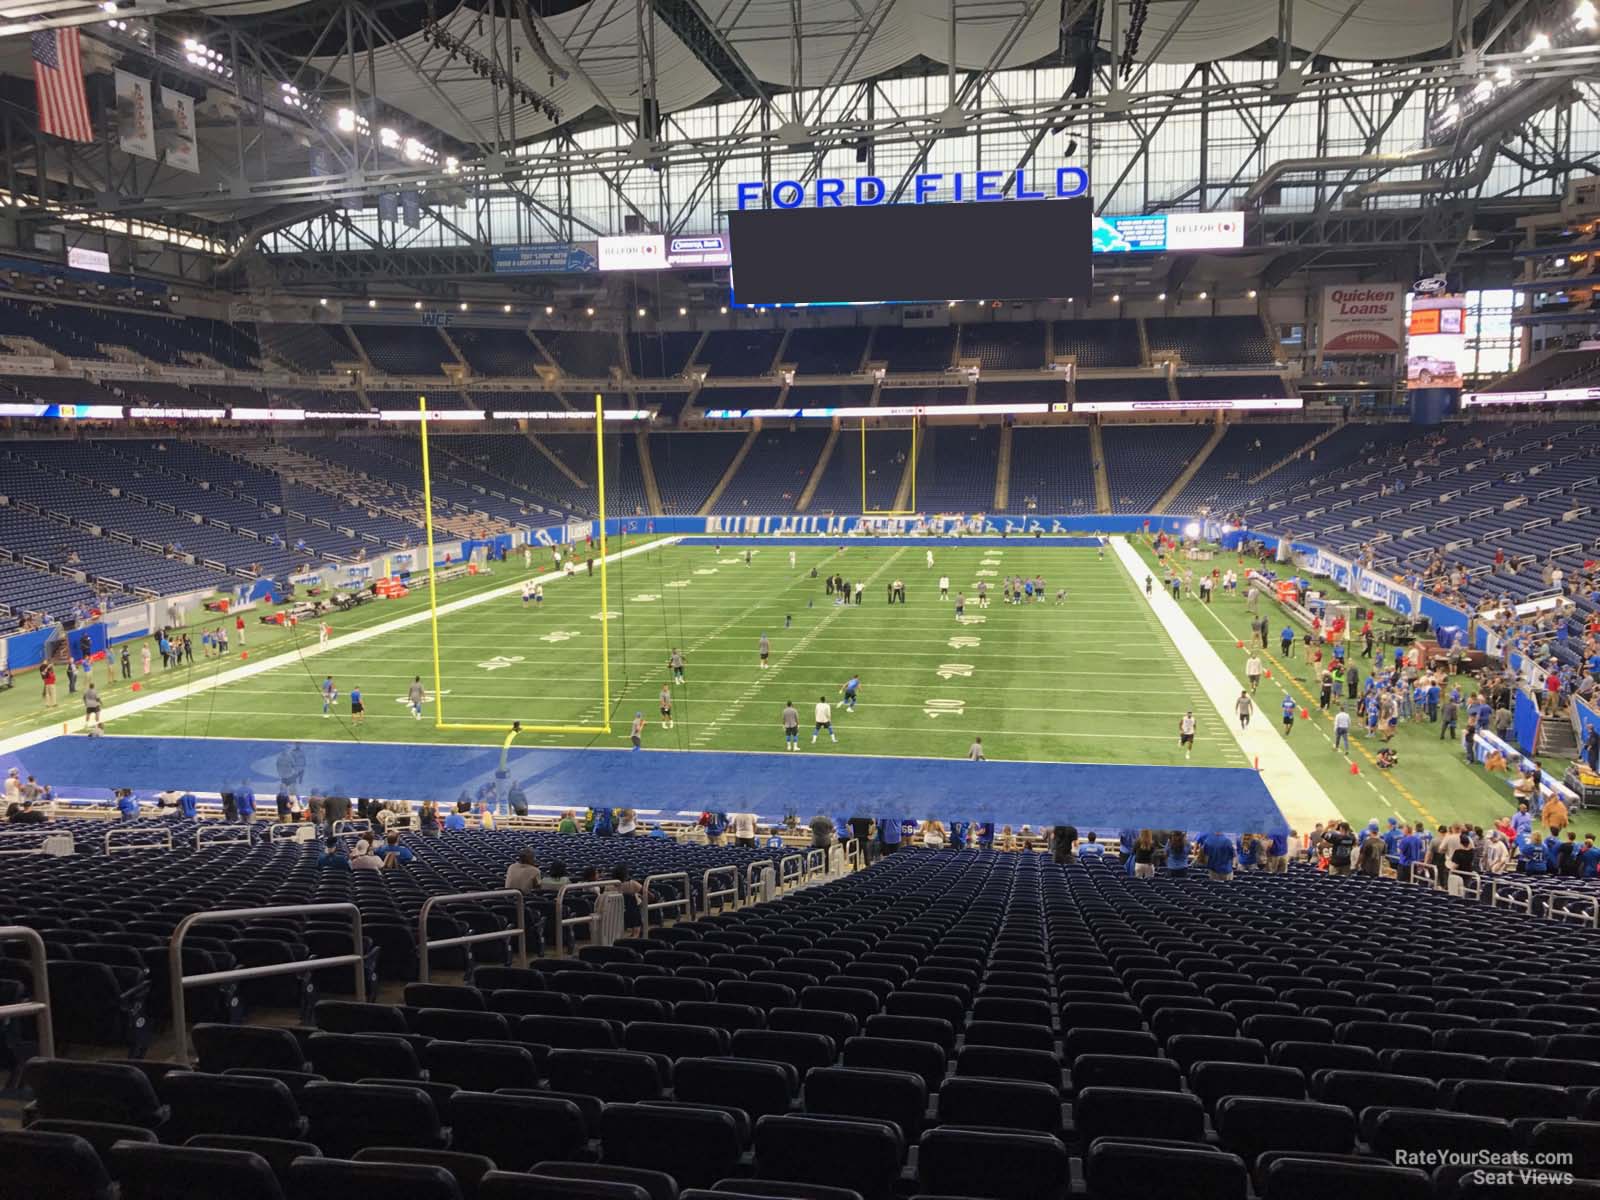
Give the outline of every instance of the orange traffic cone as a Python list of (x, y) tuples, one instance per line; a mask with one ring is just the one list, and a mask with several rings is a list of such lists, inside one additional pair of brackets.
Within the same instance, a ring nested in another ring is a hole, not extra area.
[(1300, 718), (1304, 720), (1305, 719), (1309, 719), (1309, 710), (1303, 707), (1300, 711)]
[(1270, 669), (1265, 670), (1265, 678), (1272, 678), (1272, 673)]
[(136, 681), (131, 684), (131, 690), (135, 692), (142, 690), (142, 683)]
[(1357, 763), (1351, 761), (1350, 766), (1350, 775), (1359, 775), (1360, 773), (1359, 767)]
[(1244, 644), (1242, 640), (1236, 640), (1236, 648), (1243, 648)]
[(241, 660), (248, 660), (248, 650), (244, 651), (241, 651)]

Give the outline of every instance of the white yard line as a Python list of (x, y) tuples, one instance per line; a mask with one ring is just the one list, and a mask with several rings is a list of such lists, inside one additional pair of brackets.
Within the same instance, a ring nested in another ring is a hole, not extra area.
[[(430, 621), (430, 609), (423, 609), (346, 634), (331, 637), (327, 643), (307, 647), (299, 653), (281, 653), (106, 708), (102, 715), (104, 723), (110, 724), (118, 718), (138, 714), (205, 693), (215, 688), (288, 667), (298, 667), (305, 658), (346, 648)], [(84, 729), (84, 718), (81, 713), (52, 724), (0, 741), (0, 754), (11, 754), (66, 733)], [(437, 615), (444, 617), (498, 599), (517, 595), (528, 578), (524, 577), (503, 586), (480, 592), (439, 606)], [(607, 562), (614, 562), (677, 542), (678, 537), (667, 537), (608, 555)], [(531, 579), (536, 583), (557, 582), (566, 576), (554, 571)]]
[[(1165, 629), (1210, 703), (1250, 761), (1258, 763), (1262, 780), (1291, 828), (1304, 834), (1338, 808), (1277, 730), (1276, 711), (1268, 714), (1255, 707), (1248, 730), (1238, 730), (1235, 706), (1242, 687), (1207, 639), (1166, 589), (1156, 588), (1145, 599)], [(1124, 536), (1111, 537), (1110, 545), (1140, 594), (1144, 594), (1140, 582), (1150, 570)]]

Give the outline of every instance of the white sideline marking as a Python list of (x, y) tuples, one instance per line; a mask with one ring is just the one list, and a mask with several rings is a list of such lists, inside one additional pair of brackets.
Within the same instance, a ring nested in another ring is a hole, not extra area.
[[(196, 680), (106, 708), (101, 716), (107, 724), (119, 717), (137, 714), (229, 684), (285, 667), (299, 665), (302, 659), (352, 646), (428, 621), (432, 612), (426, 607), (416, 612), (329, 639), (326, 643), (306, 646), (302, 651), (281, 653)], [(0, 741), (0, 754), (11, 754), (60, 736), (62, 724), (78, 732), (85, 726), (82, 714)], [(514, 582), (439, 605), (438, 615), (444, 617), (493, 600), (519, 595), (527, 579)], [(608, 555), (607, 562), (613, 562), (678, 542), (679, 536), (670, 536)], [(563, 572), (554, 571), (532, 579), (536, 584), (564, 579)]]
[[(1226, 727), (1251, 762), (1259, 761), (1261, 778), (1292, 830), (1307, 834), (1317, 823), (1339, 810), (1278, 731), (1277, 710), (1267, 714), (1255, 705), (1248, 730), (1238, 730), (1235, 705), (1242, 686), (1167, 589), (1155, 588), (1146, 599)], [(1109, 538), (1114, 553), (1142, 596), (1141, 579), (1150, 570), (1123, 536)]]

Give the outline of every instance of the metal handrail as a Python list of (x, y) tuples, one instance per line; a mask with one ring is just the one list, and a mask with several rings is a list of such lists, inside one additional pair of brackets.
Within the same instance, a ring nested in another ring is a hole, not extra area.
[(340, 836), (347, 834), (372, 834), (372, 822), (365, 818), (352, 818), (334, 822), (331, 828), (331, 835)]
[(247, 847), (254, 845), (254, 839), (249, 825), (225, 824), (205, 824), (197, 825), (195, 831), (195, 847), (197, 851), (205, 846), (226, 845), (243, 845)]
[[(802, 879), (804, 868), (804, 858), (798, 854), (783, 856), (779, 861), (778, 868), (778, 885), (779, 889), (796, 884)], [(795, 864), (792, 870), (788, 867), (790, 863)]]
[(848, 870), (861, 870), (864, 866), (860, 839), (852, 837), (846, 840), (844, 847), (845, 858)]
[(1531, 915), (1532, 911), (1534, 891), (1532, 884), (1523, 879), (1502, 877), (1496, 879), (1493, 894), (1489, 900), (1492, 906)]
[(812, 848), (805, 853), (804, 876), (807, 880), (813, 879), (826, 874), (827, 866), (827, 851), (820, 848)]
[[(355, 966), (355, 1001), (366, 1002), (364, 940), (360, 910), (354, 903), (339, 902), (205, 911), (184, 916), (173, 933), (169, 948), (169, 972), (176, 1061), (188, 1064), (189, 1054), (185, 994), (187, 988), (220, 984), (234, 980), (265, 978), (302, 974), (315, 969), (345, 966)], [(351, 920), (354, 953), (218, 971), (189, 976), (184, 976), (182, 964), (182, 943), (194, 925), (273, 916), (307, 916), (321, 913), (348, 915)]]
[(1424, 885), (1430, 890), (1438, 890), (1438, 871), (1433, 865), (1422, 862), (1413, 862), (1411, 866), (1410, 882), (1415, 885)]
[(1478, 872), (1453, 870), (1451, 874), (1451, 879), (1460, 878), (1462, 882), (1462, 898), (1478, 901), (1484, 900), (1488, 890), (1482, 875)]
[[(620, 880), (598, 880), (586, 882), (571, 882), (564, 884), (555, 891), (555, 917), (556, 921), (555, 950), (557, 956), (564, 954), (564, 931), (568, 926), (590, 925), (590, 941), (595, 941), (601, 918), (601, 910), (598, 902), (600, 894), (620, 887)], [(597, 892), (596, 901), (589, 914), (573, 917), (563, 917), (565, 894), (574, 890)]]
[(50, 1001), (46, 948), (40, 934), (31, 928), (19, 926), (0, 927), (0, 942), (23, 941), (28, 945), (31, 977), (31, 1000), (0, 1006), (0, 1019), (31, 1016), (36, 1018), (37, 1045), (40, 1057), (54, 1058), (55, 1050)]
[(298, 841), (304, 829), (310, 827), (302, 822), (277, 822), (270, 825), (268, 831), (268, 840), (273, 843)]
[[(517, 965), (525, 968), (527, 964), (526, 916), (526, 897), (522, 891), (512, 888), (499, 889), (428, 897), (423, 904), (418, 917), (419, 981), (425, 983), (429, 981), (429, 953), (431, 949), (473, 944), (494, 940), (515, 940), (517, 949)], [(435, 906), (465, 901), (510, 898), (516, 899), (517, 919), (514, 927), (435, 940), (429, 940), (427, 932), (429, 915)]]
[[(1592, 928), (1600, 928), (1600, 896), (1590, 893), (1567, 890), (1553, 890), (1545, 893), (1546, 901), (1545, 915), (1552, 920), (1574, 921)], [(1562, 902), (1564, 906), (1558, 909), (1557, 902)], [(1572, 904), (1578, 907), (1567, 907)]]
[[(33, 833), (14, 833), (0, 834), (0, 857), (35, 855), (44, 853), (45, 842), (54, 837), (65, 837), (72, 841), (76, 855), (76, 839), (69, 830), (59, 829), (46, 829)], [(7, 849), (3, 847), (24, 842), (28, 843), (16, 849)]]
[(777, 865), (776, 861), (771, 859), (763, 859), (747, 864), (745, 870), (747, 895), (755, 896), (756, 890), (759, 868), (772, 868), (776, 876)]
[(683, 896), (677, 899), (658, 901), (646, 901), (641, 903), (641, 936), (648, 936), (651, 912), (657, 909), (681, 908), (686, 916), (692, 920), (694, 916), (693, 900), (689, 875), (685, 872), (673, 872), (648, 876), (642, 882), (645, 898), (651, 894), (651, 885), (658, 881), (682, 880)]
[[(128, 829), (114, 828), (107, 831), (104, 840), (104, 852), (109, 855), (115, 853), (159, 849), (171, 850), (173, 846), (171, 831), (167, 829)], [(123, 842), (113, 846), (113, 839), (119, 835), (127, 835), (133, 838), (153, 838), (156, 840)]]
[[(708, 869), (702, 875), (702, 902), (707, 915), (712, 911), (712, 898), (721, 899), (731, 898), (736, 907), (739, 900), (739, 890), (738, 886), (739, 872), (737, 865), (732, 864)], [(713, 890), (711, 886), (712, 876), (724, 874), (731, 876), (731, 887)]]

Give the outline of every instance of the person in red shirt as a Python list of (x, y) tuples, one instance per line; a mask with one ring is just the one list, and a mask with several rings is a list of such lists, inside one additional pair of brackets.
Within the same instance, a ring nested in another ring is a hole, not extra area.
[(246, 642), (246, 624), (243, 616), (240, 614), (236, 616), (235, 626), (239, 643), (242, 647)]

